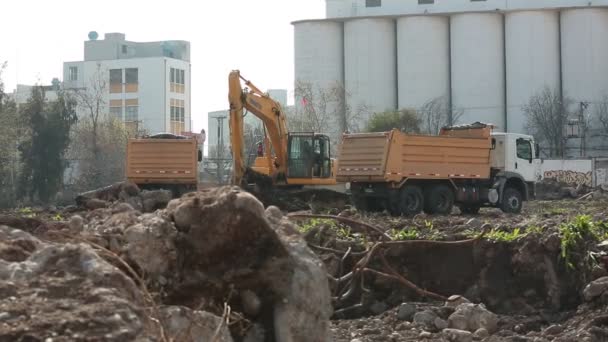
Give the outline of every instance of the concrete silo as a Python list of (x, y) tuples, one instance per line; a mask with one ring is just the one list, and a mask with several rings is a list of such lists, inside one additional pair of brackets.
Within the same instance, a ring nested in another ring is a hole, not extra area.
[(398, 108), (420, 108), (426, 103), (434, 99), (441, 98), (449, 104), (450, 88), (450, 53), (449, 18), (441, 16), (412, 16), (397, 19), (398, 97)]
[(396, 88), (397, 80), (396, 57), (395, 24), (394, 19), (377, 19), (358, 19), (346, 21), (344, 25), (344, 50), (346, 102), (351, 111), (362, 114), (362, 123), (366, 121), (370, 113), (397, 109), (397, 92)]
[(569, 97), (577, 104), (582, 101), (590, 101), (587, 113), (592, 114), (594, 110), (593, 102), (600, 101), (604, 95), (608, 95), (608, 9), (602, 8), (588, 8), (586, 9), (570, 9), (562, 11), (561, 16), (562, 46), (562, 78), (564, 95)]
[(559, 90), (560, 84), (559, 15), (558, 11), (547, 10), (543, 11), (533, 11), (511, 12), (505, 14), (506, 66), (507, 108), (507, 131), (517, 133), (526, 133), (524, 128), (526, 120), (522, 107), (536, 93), (540, 92), (546, 85), (552, 90)]
[(465, 13), (452, 15), (451, 20), (451, 71), (452, 105), (455, 111), (462, 111), (462, 115), (459, 120), (460, 123), (468, 123), (478, 121), (495, 124), (498, 130), (505, 130), (505, 81), (503, 19), (502, 14), (488, 13)]
[[(337, 84), (342, 86), (344, 81), (343, 38), (343, 24), (339, 22), (329, 21), (320, 21), (313, 20), (307, 21), (294, 22), (294, 37), (295, 69), (294, 82), (310, 83), (313, 89), (327, 89), (331, 87), (335, 87)], [(302, 99), (297, 97), (295, 103), (298, 107), (302, 105)]]

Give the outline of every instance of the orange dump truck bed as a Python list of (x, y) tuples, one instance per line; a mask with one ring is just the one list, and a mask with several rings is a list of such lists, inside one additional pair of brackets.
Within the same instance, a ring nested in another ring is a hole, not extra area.
[(156, 139), (145, 138), (141, 139), (129, 139), (127, 149), (127, 163), (126, 167), (127, 179), (137, 184), (196, 184), (198, 181), (198, 147), (196, 139)]
[(442, 130), (439, 136), (405, 134), (397, 130), (379, 133), (365, 133), (345, 134), (340, 147), (337, 177), (337, 182), (399, 182), (405, 179), (432, 179), (473, 178), (486, 179), (490, 177), (490, 168), (491, 132), (490, 127), (481, 129), (451, 130)]

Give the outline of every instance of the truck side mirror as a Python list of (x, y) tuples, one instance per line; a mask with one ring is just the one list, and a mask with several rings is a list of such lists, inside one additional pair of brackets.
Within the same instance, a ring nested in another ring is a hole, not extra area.
[(535, 143), (535, 158), (538, 159), (540, 158), (540, 145), (537, 143)]
[(198, 153), (198, 161), (201, 162), (202, 160), (202, 152), (199, 148)]

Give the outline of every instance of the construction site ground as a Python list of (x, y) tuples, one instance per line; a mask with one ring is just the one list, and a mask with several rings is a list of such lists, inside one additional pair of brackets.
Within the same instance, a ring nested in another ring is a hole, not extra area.
[(266, 205), (251, 195), (229, 187), (204, 189), (174, 200), (164, 191), (140, 191), (129, 184), (119, 184), (77, 199), (72, 207), (20, 208), (0, 211), (0, 341), (278, 341), (282, 340), (303, 341), (608, 341), (608, 332), (608, 218), (608, 198), (600, 191), (568, 199), (527, 202), (521, 215), (505, 214), (496, 209), (482, 209), (478, 215), (461, 215), (457, 210), (446, 216), (393, 217), (385, 213), (361, 213), (345, 204), (336, 209), (312, 205), (308, 210), (288, 211)]

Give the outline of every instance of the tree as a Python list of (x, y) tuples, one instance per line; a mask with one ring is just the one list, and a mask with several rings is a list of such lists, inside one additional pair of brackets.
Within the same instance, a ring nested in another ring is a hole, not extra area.
[(90, 152), (91, 157), (86, 159), (92, 164), (89, 169), (91, 173), (89, 176), (95, 179), (101, 178), (101, 174), (104, 166), (99, 143), (99, 134), (98, 129), (100, 120), (105, 120), (104, 116), (108, 115), (106, 103), (106, 98), (108, 90), (107, 72), (98, 64), (97, 69), (90, 79), (87, 85), (83, 88), (79, 88), (71, 89), (72, 96), (74, 97), (79, 109), (84, 113), (85, 120), (89, 126), (87, 129), (89, 132), (89, 141), (83, 142)]
[(0, 207), (11, 207), (15, 205), (16, 197), (16, 187), (20, 169), (19, 155), (17, 149), (18, 143), (25, 137), (29, 135), (26, 128), (24, 117), (18, 114), (16, 103), (11, 99), (7, 95), (4, 91), (4, 84), (2, 78), (2, 74), (7, 64), (5, 63), (0, 63)]
[[(133, 132), (129, 132), (122, 120), (107, 114), (100, 114), (95, 124), (90, 116), (83, 116), (75, 126), (71, 133), (71, 142), (68, 153), (68, 157), (75, 169), (75, 178), (69, 182), (74, 185), (74, 191), (80, 192), (101, 187), (105, 185), (124, 180), (126, 163), (126, 151), (127, 141)], [(95, 143), (96, 155), (93, 149), (91, 137), (95, 133)]]
[(457, 124), (463, 114), (463, 111), (455, 111), (450, 108), (448, 100), (444, 95), (430, 100), (421, 107), (418, 112), (421, 123), (421, 132), (426, 134), (437, 135), (442, 127)]
[(608, 95), (604, 95), (604, 96), (595, 106), (594, 114), (598, 121), (601, 125), (601, 128), (604, 134), (608, 134)]
[(25, 118), (31, 137), (20, 144), (19, 149), (23, 162), (23, 167), (20, 177), (19, 197), (31, 200), (39, 200), (44, 203), (48, 203), (61, 188), (65, 167), (64, 154), (69, 144), (69, 135), (72, 125), (76, 122), (75, 103), (67, 96), (63, 92), (59, 92), (57, 101), (47, 103), (45, 99), (45, 92), (43, 87), (37, 85), (32, 88), (31, 97), (19, 113)]
[(532, 96), (527, 103), (522, 108), (526, 118), (526, 130), (540, 142), (546, 144), (549, 148), (549, 152), (550, 156), (564, 156), (565, 148), (564, 130), (568, 121), (568, 108), (572, 104), (572, 100), (565, 96), (562, 98), (558, 89), (552, 90), (546, 86), (540, 91)]
[(396, 128), (405, 133), (420, 133), (420, 126), (421, 122), (416, 111), (409, 109), (403, 109), (398, 111), (386, 111), (373, 114), (366, 127), (366, 131), (371, 132), (382, 132), (389, 131)]

